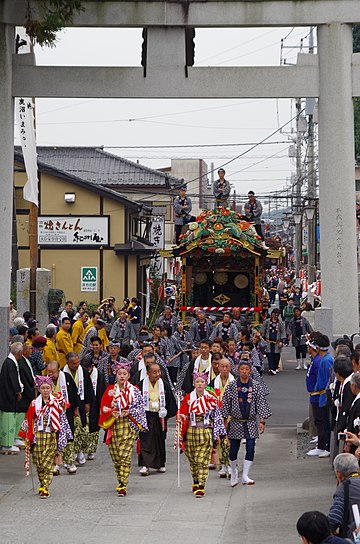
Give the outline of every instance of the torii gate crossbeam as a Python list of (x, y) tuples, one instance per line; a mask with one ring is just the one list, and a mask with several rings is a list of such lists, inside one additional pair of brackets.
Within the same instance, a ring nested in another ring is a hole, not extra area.
[[(85, 13), (80, 15), (75, 22), (77, 26), (137, 26), (148, 25), (148, 66), (146, 79), (140, 67), (72, 67), (34, 66), (31, 55), (13, 55), (14, 43), (14, 24), (19, 22), (19, 8), (24, 4), (23, 0), (5, 1), (0, 9), (0, 72), (2, 76), (0, 91), (0, 147), (1, 151), (0, 172), (1, 195), (0, 230), (0, 339), (7, 338), (8, 300), (10, 284), (10, 247), (12, 220), (13, 132), (13, 101), (15, 96), (55, 97), (212, 98), (287, 97), (319, 97), (319, 157), (321, 244), (321, 264), (323, 284), (323, 303), (334, 310), (333, 329), (335, 334), (353, 333), (359, 330), (357, 264), (357, 242), (355, 208), (353, 111), (352, 96), (360, 96), (360, 66), (359, 55), (352, 55), (352, 23), (360, 20), (360, 2), (352, 0), (333, 2), (326, 0), (235, 2), (106, 2), (102, 3), (88, 2)], [(184, 27), (188, 25), (201, 26), (250, 26), (271, 25), (318, 25), (318, 55), (300, 55), (296, 67), (267, 67), (189, 68), (185, 71)], [(222, 17), (215, 18), (216, 10), (222, 7)], [(221, 86), (217, 85), (220, 77), (225, 84)]]

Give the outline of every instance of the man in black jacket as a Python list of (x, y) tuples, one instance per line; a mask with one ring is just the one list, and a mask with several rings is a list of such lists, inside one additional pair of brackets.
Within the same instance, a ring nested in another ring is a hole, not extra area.
[[(65, 355), (67, 364), (64, 368), (64, 372), (68, 372), (74, 380), (77, 390), (79, 409), (79, 417), (75, 417), (74, 424), (75, 425), (74, 440), (71, 444), (67, 453), (64, 449), (63, 459), (66, 464), (73, 463), (74, 455), (80, 465), (85, 464), (86, 460), (83, 450), (87, 443), (87, 437), (89, 433), (89, 428), (87, 425), (87, 418), (95, 398), (89, 373), (81, 366), (79, 355), (75, 352), (71, 352)], [(90, 432), (97, 431), (97, 427), (91, 428)]]
[[(20, 379), (23, 385), (22, 397), (17, 406), (18, 411), (25, 415), (32, 401), (36, 396), (35, 382), (35, 378), (31, 363), (29, 359), (33, 348), (30, 344), (23, 344), (23, 356), (18, 360), (19, 367)], [(24, 444), (20, 437), (16, 437), (14, 444), (16, 446), (23, 446)]]
[(83, 453), (87, 455), (87, 459), (91, 461), (94, 459), (97, 448), (99, 436), (99, 428), (98, 423), (102, 396), (107, 386), (105, 382), (104, 376), (100, 370), (96, 368), (91, 359), (88, 358), (83, 360), (82, 364), (84, 371), (89, 373), (90, 379), (94, 394), (93, 402), (90, 405), (90, 412), (86, 415), (89, 432), (84, 435)]
[[(66, 414), (73, 436), (75, 436), (75, 418), (79, 419), (79, 400), (77, 388), (74, 380), (70, 374), (61, 370), (58, 361), (53, 361), (48, 363), (47, 368), (48, 375), (52, 377), (53, 381), (52, 392), (55, 395), (60, 392), (69, 405), (66, 411)], [(65, 449), (63, 451), (63, 460), (67, 465), (67, 470), (69, 474), (76, 474), (77, 469), (74, 463), (74, 455), (73, 451), (74, 447), (74, 442), (69, 442)], [(54, 471), (54, 475), (60, 475), (60, 468), (55, 464)]]
[(15, 454), (19, 453), (19, 449), (14, 443), (24, 417), (24, 413), (18, 409), (21, 401), (24, 387), (20, 377), (19, 362), (23, 355), (23, 344), (20, 342), (15, 342), (10, 347), (10, 351), (1, 368), (0, 377), (0, 439), (1, 447), (0, 452), (4, 454)]

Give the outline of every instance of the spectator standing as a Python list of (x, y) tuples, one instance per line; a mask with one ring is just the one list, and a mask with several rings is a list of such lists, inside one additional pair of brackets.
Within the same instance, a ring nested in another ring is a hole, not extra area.
[[(338, 486), (333, 497), (334, 500), (329, 512), (328, 517), (330, 528), (333, 533), (340, 529), (340, 534), (345, 538), (353, 539), (353, 532), (356, 528), (352, 506), (360, 504), (360, 483), (359, 466), (357, 458), (353, 455), (349, 453), (343, 453), (336, 456), (334, 460), (334, 469), (338, 482)], [(348, 505), (347, 509), (344, 507)]]
[(110, 339), (115, 342), (120, 344), (120, 347), (126, 346), (130, 346), (133, 340), (135, 340), (135, 333), (133, 327), (131, 323), (127, 318), (126, 311), (120, 309), (119, 317), (113, 324), (110, 333)]
[(293, 319), (289, 322), (289, 329), (292, 336), (292, 344), (295, 348), (297, 364), (296, 370), (303, 369), (307, 370), (306, 358), (307, 352), (306, 338), (306, 334), (310, 334), (313, 330), (306, 318), (302, 316), (300, 308), (295, 307), (294, 311), (294, 315)]
[(19, 453), (19, 448), (13, 444), (17, 436), (24, 417), (24, 413), (20, 412), (18, 407), (21, 400), (24, 387), (20, 377), (19, 361), (23, 354), (23, 344), (20, 342), (16, 342), (10, 346), (10, 351), (1, 368), (0, 377), (0, 437), (1, 453), (10, 454), (15, 454)]
[(61, 312), (60, 319), (61, 324), (63, 319), (65, 317), (70, 317), (68, 313), (69, 312), (73, 309), (73, 302), (69, 300), (65, 302), (65, 309)]
[(315, 423), (318, 428), (318, 447), (307, 452), (307, 456), (330, 457), (330, 429), (329, 410), (327, 396), (331, 379), (333, 367), (333, 358), (328, 352), (330, 343), (329, 339), (326, 335), (320, 334), (315, 337), (316, 346), (316, 350), (321, 359), (318, 370), (317, 379), (314, 389), (313, 394), (319, 397), (319, 410), (317, 413), (317, 405), (313, 404)]
[(139, 307), (139, 300), (135, 297), (134, 296), (131, 300), (132, 306), (129, 311), (130, 321), (134, 329), (136, 336), (138, 335), (141, 326), (142, 314), (142, 310), (140, 305)]
[(14, 327), (14, 320), (17, 316), (17, 312), (14, 308), (13, 302), (14, 301), (10, 300), (9, 309), (9, 328), (10, 328)]

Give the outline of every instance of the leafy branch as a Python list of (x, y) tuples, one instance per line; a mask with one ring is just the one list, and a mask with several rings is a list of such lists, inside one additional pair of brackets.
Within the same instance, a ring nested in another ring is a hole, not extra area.
[(74, 16), (84, 10), (83, 4), (83, 0), (42, 0), (37, 3), (36, 18), (35, 15), (35, 10), (31, 5), (31, 0), (28, 0), (24, 26), (33, 46), (36, 43), (42, 46), (54, 47), (57, 33), (73, 21)]

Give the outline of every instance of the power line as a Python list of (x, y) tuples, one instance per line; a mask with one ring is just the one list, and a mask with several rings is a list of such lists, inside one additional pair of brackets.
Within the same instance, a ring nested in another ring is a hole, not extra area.
[[(233, 162), (243, 156), (247, 154), (257, 147), (262, 144), (284, 128), (286, 126), (293, 121), (296, 117), (302, 113), (303, 113), (304, 109), (303, 108), (300, 112), (296, 113), (296, 115), (277, 129), (264, 138), (259, 142), (254, 145), (247, 150), (246, 150), (235, 157), (224, 163), (209, 171), (208, 174), (214, 172), (220, 168), (222, 168)], [(195, 181), (201, 178), (197, 177), (193, 179), (190, 181)]]
[[(258, 142), (243, 142), (241, 143), (235, 143), (213, 144), (206, 144), (168, 145), (147, 145), (149, 146), (141, 145), (137, 145), (131, 146), (127, 145), (121, 146), (119, 145), (113, 146), (103, 145), (98, 147), (108, 149), (164, 149), (187, 148), (194, 148), (225, 147), (230, 147), (243, 146), (254, 145)], [(289, 143), (288, 140), (280, 140), (282, 141), (270, 142), (265, 142), (261, 145), (276, 145), (285, 143)]]

